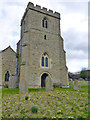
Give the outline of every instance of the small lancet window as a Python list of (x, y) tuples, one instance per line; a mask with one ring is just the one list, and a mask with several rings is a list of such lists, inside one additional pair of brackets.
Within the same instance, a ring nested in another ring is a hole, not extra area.
[(5, 75), (5, 81), (9, 81), (9, 77), (10, 75), (8, 70)]
[(44, 57), (42, 57), (42, 66), (44, 66)]
[(46, 40), (46, 35), (44, 35), (44, 39)]
[(48, 27), (48, 25), (47, 18), (45, 17), (42, 21), (42, 26), (46, 28)]
[(48, 67), (49, 62), (48, 57), (48, 56), (45, 52), (42, 56), (41, 62), (41, 66), (44, 67)]
[(45, 22), (45, 26), (47, 29), (47, 19)]
[(44, 28), (44, 20), (42, 20), (42, 25)]
[(48, 67), (48, 58), (46, 56), (45, 61), (46, 65), (45, 63), (46, 67)]

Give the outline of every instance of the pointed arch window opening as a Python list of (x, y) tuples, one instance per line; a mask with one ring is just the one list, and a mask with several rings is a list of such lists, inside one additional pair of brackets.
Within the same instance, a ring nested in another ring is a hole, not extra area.
[(9, 71), (8, 70), (5, 74), (5, 81), (9, 81), (9, 77), (10, 77)]
[(46, 28), (48, 27), (47, 17), (46, 19), (45, 17), (42, 21), (42, 26)]
[(47, 68), (48, 66), (48, 57), (45, 58), (45, 64)]
[(42, 57), (41, 62), (42, 67), (49, 67), (49, 59), (47, 54), (45, 52)]
[(42, 66), (44, 66), (44, 57), (42, 57)]

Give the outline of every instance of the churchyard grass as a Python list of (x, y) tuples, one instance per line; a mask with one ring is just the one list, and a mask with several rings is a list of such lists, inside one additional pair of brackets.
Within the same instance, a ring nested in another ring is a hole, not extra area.
[[(25, 94), (19, 95), (19, 89), (8, 89), (6, 88), (2, 89), (2, 93), (3, 97), (2, 104), (2, 118), (88, 118), (88, 86), (87, 81), (80, 81), (81, 85), (81, 89), (79, 90), (74, 90), (71, 84), (70, 88), (54, 88), (54, 90), (52, 91), (45, 91), (45, 89), (29, 89), (29, 92)], [(38, 108), (38, 112), (37, 113), (33, 113), (31, 110), (31, 109), (34, 105), (35, 106)], [(28, 99), (25, 99), (25, 96), (28, 96)]]

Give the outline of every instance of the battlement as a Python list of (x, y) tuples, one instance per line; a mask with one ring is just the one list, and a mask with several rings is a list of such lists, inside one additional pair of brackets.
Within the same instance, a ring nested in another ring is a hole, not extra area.
[[(54, 11), (49, 9), (48, 11), (47, 8), (43, 7), (42, 9), (41, 6), (38, 5), (34, 6), (34, 4), (30, 2), (29, 2), (25, 11), (24, 16), (23, 14), (22, 20), (23, 20), (26, 14), (29, 9), (34, 10), (40, 12), (44, 14), (46, 14), (50, 16), (54, 17), (58, 19), (60, 19), (60, 13), (56, 12), (57, 11), (53, 12)], [(21, 22), (22, 22), (22, 21), (21, 20)]]

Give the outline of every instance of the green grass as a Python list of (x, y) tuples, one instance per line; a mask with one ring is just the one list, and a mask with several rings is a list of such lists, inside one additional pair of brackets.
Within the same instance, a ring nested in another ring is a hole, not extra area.
[[(3, 88), (2, 91), (2, 97), (10, 94), (10, 95), (13, 94), (19, 94), (19, 88), (13, 88), (15, 89), (9, 88)], [(82, 91), (87, 92), (88, 88), (88, 81), (79, 81), (78, 84), (82, 86), (81, 87), (82, 89), (78, 91)], [(67, 91), (77, 91), (73, 89), (73, 85), (68, 88), (54, 88), (53, 90)], [(30, 88), (29, 87), (28, 92), (36, 92), (43, 91), (41, 92), (45, 91), (45, 88)], [(73, 83), (74, 85), (74, 80)]]
[[(27, 90), (30, 91), (26, 94), (19, 95), (19, 90), (18, 88), (14, 89), (4, 88), (3, 87), (2, 92), (3, 97), (2, 104), (3, 109), (2, 114), (2, 118), (82, 118), (87, 118), (88, 116), (88, 86), (87, 81), (80, 81), (79, 84), (81, 85), (81, 89), (79, 90), (74, 90), (72, 85), (71, 84), (70, 88), (54, 88), (53, 91), (45, 91), (45, 88), (40, 88), (36, 89), (30, 88)], [(34, 105), (35, 106), (39, 109), (38, 110), (37, 115), (36, 113), (32, 113), (31, 109)], [(26, 100), (25, 101), (25, 96), (28, 96), (28, 99)]]
[(2, 88), (2, 97), (9, 95), (15, 94), (19, 94), (19, 88), (13, 88), (15, 89), (9, 88)]
[[(84, 86), (88, 86), (86, 85), (90, 84), (90, 81), (78, 81), (78, 85)], [(73, 80), (73, 84), (74, 86), (74, 82)], [(69, 83), (70, 83), (70, 82), (69, 81)]]

